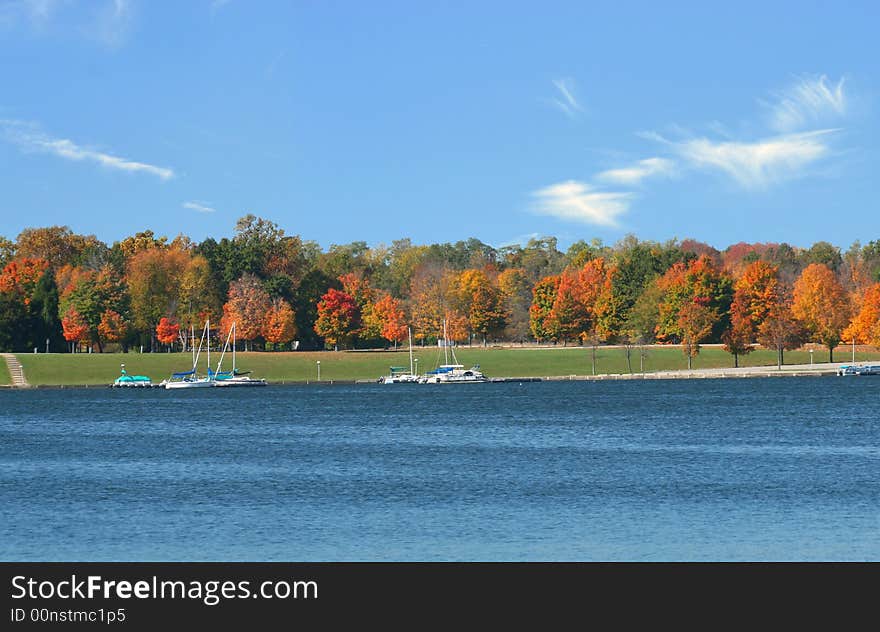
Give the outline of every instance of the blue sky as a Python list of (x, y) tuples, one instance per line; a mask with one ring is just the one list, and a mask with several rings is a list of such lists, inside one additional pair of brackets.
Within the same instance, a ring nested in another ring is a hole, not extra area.
[(696, 238), (720, 248), (739, 241), (785, 241), (802, 247), (823, 239), (840, 246), (880, 239), (878, 196), (878, 3), (748, 2), (729, 3), (569, 2), (287, 2), (120, 0), (0, 0), (0, 234), (13, 238), (23, 227), (62, 224), (110, 242), (144, 228), (172, 236), (182, 231), (197, 240), (230, 235), (236, 218), (249, 212), (274, 220), (289, 232), (326, 245), (363, 239), (372, 245), (410, 236), (416, 244), (475, 238), (497, 246), (539, 235), (556, 235), (562, 244), (597, 237), (610, 244), (630, 232), (643, 239)]

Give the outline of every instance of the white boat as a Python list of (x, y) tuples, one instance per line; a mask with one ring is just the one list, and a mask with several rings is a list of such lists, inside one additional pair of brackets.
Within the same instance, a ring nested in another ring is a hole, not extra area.
[(390, 367), (390, 371), (389, 375), (379, 378), (379, 382), (383, 384), (418, 383), (418, 377), (415, 373), (413, 367), (412, 337), (410, 328), (408, 326), (409, 348), (409, 371), (404, 367)]
[[(210, 363), (210, 328), (209, 321), (206, 322), (199, 345), (198, 351), (194, 351), (193, 365), (191, 371), (173, 373), (169, 379), (163, 381), (161, 385), (166, 389), (205, 388), (214, 386), (214, 380), (211, 374)], [(198, 360), (202, 346), (202, 343), (205, 339), (207, 335), (207, 349), (208, 377), (199, 377), (196, 372)]]
[[(445, 363), (419, 377), (419, 383), (449, 384), (460, 383), (484, 383), (490, 380), (480, 370), (480, 366), (476, 365), (466, 370), (464, 365), (459, 364), (455, 356), (454, 347), (450, 347), (448, 343), (446, 323), (444, 319), (444, 351)], [(449, 362), (450, 351), (452, 356), (452, 363)]]
[(838, 368), (837, 375), (842, 376), (854, 375), (857, 376), (869, 376), (880, 375), (880, 365), (843, 365)]
[[(216, 371), (213, 375), (214, 381), (214, 386), (221, 387), (236, 387), (267, 386), (266, 379), (254, 379), (249, 376), (250, 371), (238, 371), (236, 364), (236, 324), (234, 321), (231, 327), (219, 361), (218, 362)], [(222, 362), (226, 352), (229, 347), (230, 339), (232, 340), (232, 371), (221, 371)]]

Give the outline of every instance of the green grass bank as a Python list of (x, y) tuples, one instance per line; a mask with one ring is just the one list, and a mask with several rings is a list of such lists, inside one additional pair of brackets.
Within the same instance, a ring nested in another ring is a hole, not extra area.
[(4, 359), (0, 357), (0, 385), (11, 385), (11, 377), (9, 373), (8, 368)]
[[(125, 363), (129, 374), (148, 375), (156, 384), (175, 371), (186, 371), (192, 366), (190, 353), (164, 353), (146, 354), (131, 353), (127, 354), (17, 354), (30, 385), (108, 385), (120, 374), (120, 364)], [(404, 351), (372, 351), (324, 352), (237, 353), (238, 368), (273, 382), (312, 382), (316, 380), (319, 360), (321, 381), (347, 381), (375, 379), (389, 372), (390, 366), (409, 366), (408, 353)], [(488, 377), (548, 377), (592, 374), (591, 351), (589, 347), (519, 348), (465, 348), (456, 349), (457, 360), (466, 365), (479, 364)], [(646, 348), (643, 371), (652, 372), (687, 369), (687, 360), (679, 346), (655, 346)], [(599, 347), (596, 353), (596, 374), (628, 373), (624, 348)], [(704, 347), (692, 365), (694, 370), (733, 367), (733, 357), (718, 347)], [(776, 366), (775, 351), (757, 350), (740, 358), (740, 366)], [(419, 348), (414, 350), (420, 374), (443, 361), (436, 348)], [(804, 350), (785, 353), (785, 364), (810, 364), (810, 353)], [(865, 348), (857, 350), (856, 361), (880, 360), (880, 353)], [(835, 364), (851, 360), (849, 348), (840, 347), (835, 354)], [(631, 361), (633, 372), (640, 372), (639, 349), (632, 349)], [(816, 349), (814, 363), (827, 362), (827, 350)], [(0, 370), (0, 380), (9, 378), (4, 364)], [(205, 361), (203, 353), (198, 370), (204, 375)], [(231, 369), (231, 358), (227, 355), (223, 369)], [(218, 356), (212, 353), (212, 363), (215, 367)]]

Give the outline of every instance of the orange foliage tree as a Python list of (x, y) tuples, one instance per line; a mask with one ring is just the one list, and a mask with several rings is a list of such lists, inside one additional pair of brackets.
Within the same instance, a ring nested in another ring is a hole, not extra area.
[(843, 340), (854, 340), (862, 344), (869, 344), (880, 348), (880, 282), (867, 288), (861, 300), (861, 308), (853, 318), (850, 324), (843, 333)]
[(711, 334), (712, 329), (718, 318), (718, 312), (709, 306), (709, 299), (705, 297), (695, 297), (690, 301), (684, 304), (678, 311), (678, 328), (681, 334), (682, 348), (688, 360), (688, 369), (692, 369), (692, 362), (694, 357), (699, 354), (700, 344)]
[(263, 327), (263, 336), (266, 341), (274, 345), (290, 343), (296, 335), (297, 331), (294, 311), (288, 303), (282, 299), (276, 297), (273, 301), (266, 315)]
[(12, 260), (5, 266), (0, 274), (0, 292), (14, 293), (20, 296), (27, 305), (37, 283), (49, 267), (49, 263), (45, 259), (24, 257)]
[(89, 334), (89, 326), (74, 307), (70, 307), (63, 316), (61, 320), (64, 338), (71, 346), (71, 351), (75, 351), (77, 343), (87, 342)]
[(725, 350), (734, 355), (735, 366), (738, 366), (738, 356), (752, 351), (751, 343), (756, 339), (758, 329), (778, 301), (780, 286), (777, 267), (762, 261), (755, 261), (747, 266), (743, 273), (734, 285), (734, 294), (730, 310), (730, 327), (722, 338)]
[(110, 342), (120, 342), (124, 339), (128, 332), (128, 325), (122, 316), (117, 312), (113, 310), (106, 310), (102, 315), (98, 328), (101, 338)]
[(342, 291), (352, 297), (357, 305), (360, 317), (360, 326), (353, 336), (365, 339), (375, 339), (381, 337), (381, 327), (378, 319), (374, 318), (372, 312), (376, 293), (371, 287), (368, 279), (360, 273), (347, 273), (339, 276), (339, 280), (342, 285)]
[(823, 264), (814, 263), (806, 267), (794, 285), (792, 309), (793, 316), (801, 321), (813, 341), (825, 345), (829, 350), (829, 362), (833, 362), (833, 350), (841, 341), (843, 331), (849, 323), (850, 306), (845, 292), (832, 270)]
[(400, 300), (393, 297), (389, 294), (385, 293), (372, 304), (371, 317), (377, 321), (377, 325), (383, 338), (396, 345), (407, 338), (407, 328), (404, 311)]
[(174, 342), (176, 341), (179, 335), (180, 328), (179, 324), (166, 317), (162, 317), (156, 327), (156, 334), (157, 340), (161, 343), (169, 346), (169, 351)]

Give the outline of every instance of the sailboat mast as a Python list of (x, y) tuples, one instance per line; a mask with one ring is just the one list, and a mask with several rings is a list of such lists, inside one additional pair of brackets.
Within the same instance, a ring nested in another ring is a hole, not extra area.
[(232, 348), (232, 371), (233, 377), (235, 376), (236, 364), (236, 322), (234, 321), (231, 329), (233, 345)]
[(210, 378), (211, 369), (210, 364), (210, 329), (209, 318), (206, 321), (207, 345), (207, 358), (208, 374)]
[(448, 349), (447, 326), (447, 321), (444, 317), (444, 324), (443, 322), (444, 332), (444, 354), (445, 364), (449, 364), (448, 353)]
[(411, 329), (412, 328), (408, 327), (409, 351), (410, 371), (410, 375), (414, 375), (413, 361), (412, 344)]
[(193, 358), (193, 371), (195, 371), (196, 365), (196, 349), (194, 341), (194, 323), (191, 323), (191, 336), (190, 341)]

